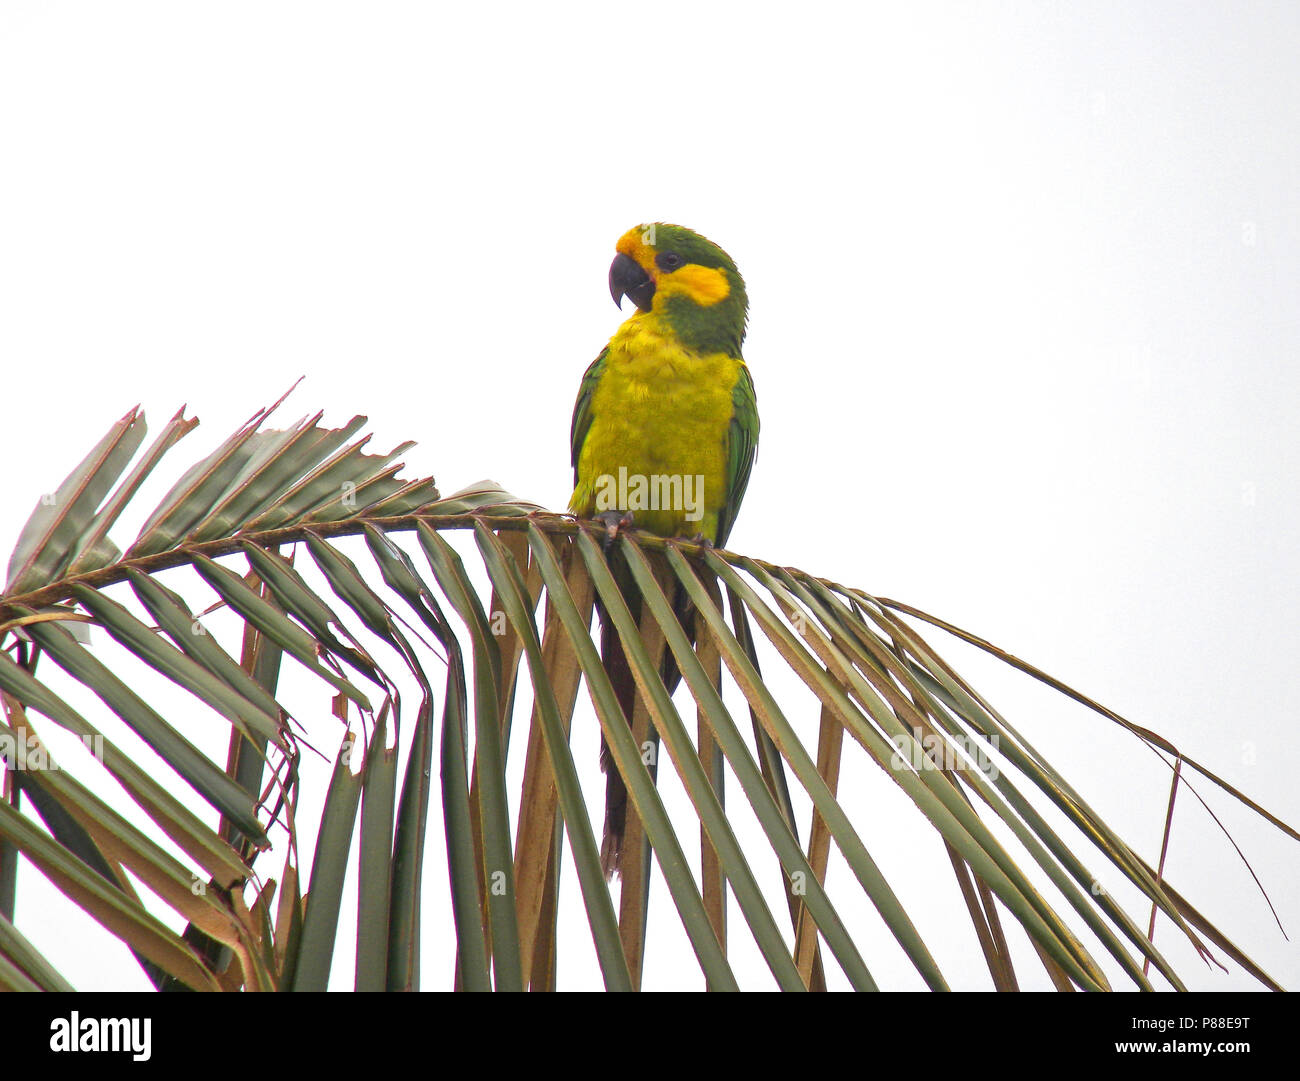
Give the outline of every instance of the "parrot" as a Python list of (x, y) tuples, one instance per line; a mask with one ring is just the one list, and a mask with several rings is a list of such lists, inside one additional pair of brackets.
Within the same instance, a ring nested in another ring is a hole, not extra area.
[[(633, 525), (665, 538), (686, 538), (715, 548), (725, 545), (747, 487), (756, 454), (760, 428), (753, 380), (741, 353), (749, 312), (745, 285), (734, 261), (717, 245), (689, 228), (658, 222), (635, 226), (620, 237), (609, 273), (609, 289), (617, 307), (627, 298), (636, 306), (583, 375), (569, 431), (574, 488), (568, 509), (577, 517), (598, 520), (606, 527), (606, 549), (621, 527)], [(606, 810), (600, 862), (607, 879), (620, 872), (627, 794), (602, 733), (601, 765), (606, 775)], [(627, 721), (631, 723), (636, 688), (616, 631), (602, 613), (601, 655)], [(640, 599), (626, 573), (620, 585), (634, 617), (639, 617)], [(670, 692), (678, 678), (671, 654), (665, 654), (664, 672)], [(674, 603), (680, 617), (689, 605), (680, 591)]]

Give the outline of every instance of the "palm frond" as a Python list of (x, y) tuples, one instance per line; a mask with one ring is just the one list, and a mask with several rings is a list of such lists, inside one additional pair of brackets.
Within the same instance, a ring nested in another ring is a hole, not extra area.
[[(841, 787), (847, 764), (872, 763), (938, 834), (994, 987), (1019, 986), (1007, 926), (1024, 931), (1046, 976), (1057, 988), (1110, 989), (1114, 975), (1140, 988), (1185, 981), (1102, 879), (1120, 878), (1208, 959), (1212, 946), (1268, 987), (1277, 985), (1142, 858), (1041, 753), (932, 649), (915, 624), (940, 627), (1106, 715), (1296, 838), (1298, 833), (1172, 746), (983, 640), (909, 606), (752, 558), (629, 533), (607, 552), (585, 525), (516, 498), (489, 481), (442, 498), (431, 479), (401, 479), (403, 444), (387, 454), (368, 454), (363, 416), (329, 429), (319, 413), (279, 430), (264, 426), (280, 402), (258, 413), (180, 477), (155, 508), (136, 506), (147, 477), (197, 422), (179, 411), (142, 455), (147, 425), (137, 408), (117, 422), (54, 494), (41, 501), (17, 541), (0, 603), (0, 687), (5, 800), (0, 800), (0, 988), (61, 989), (69, 984), (14, 923), (15, 874), (28, 863), (130, 950), (158, 988), (325, 989), (338, 959), (350, 952), (358, 990), (419, 988), (426, 908), (438, 911), (456, 956), (433, 980), (466, 989), (554, 989), (562, 954), (560, 881), (572, 865), (601, 980), (610, 990), (641, 987), (656, 869), (708, 988), (739, 988), (731, 904), (743, 924), (746, 946), (781, 989), (876, 988), (868, 911), (929, 988), (949, 988), (924, 907), (906, 897), (871, 851), (876, 838)], [(628, 852), (617, 902), (604, 876), (588, 802), (595, 760), (569, 745), (583, 685), (629, 795)], [(597, 607), (617, 630), (638, 691), (632, 717), (624, 716), (591, 632)], [(446, 896), (424, 895), (431, 804), (442, 822)], [(92, 756), (58, 770), (48, 748), (49, 724), (78, 738)], [(357, 884), (357, 930), (350, 946), (339, 931), (350, 876)], [(293, 699), (293, 681), (330, 700), (329, 720)], [(123, 548), (109, 535), (137, 511), (143, 524)], [(630, 606), (609, 561), (626, 569), (642, 602)], [(228, 739), (224, 764), (204, 748), (213, 725)], [(670, 655), (687, 691), (673, 695), (661, 676)], [(323, 793), (317, 818), (299, 818), (312, 783)], [(661, 749), (687, 802), (667, 797)], [(521, 782), (511, 784), (511, 753), (524, 754)], [(315, 768), (316, 747), (333, 766), (327, 782)], [(254, 869), (273, 858), (278, 881)]]

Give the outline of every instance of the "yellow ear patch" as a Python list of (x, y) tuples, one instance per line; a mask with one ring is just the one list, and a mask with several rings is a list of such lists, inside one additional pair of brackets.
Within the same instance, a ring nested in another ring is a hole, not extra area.
[(666, 296), (681, 294), (688, 296), (697, 304), (707, 307), (726, 299), (730, 292), (729, 281), (723, 271), (695, 264), (689, 264), (671, 273), (660, 274), (657, 282), (656, 300), (660, 294)]

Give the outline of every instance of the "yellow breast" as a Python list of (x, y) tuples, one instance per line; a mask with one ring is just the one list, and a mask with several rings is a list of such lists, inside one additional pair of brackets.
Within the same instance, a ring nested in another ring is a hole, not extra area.
[(726, 443), (733, 411), (732, 394), (743, 362), (720, 353), (703, 355), (685, 349), (653, 313), (638, 313), (626, 321), (611, 341), (602, 378), (593, 395), (591, 425), (578, 459), (578, 480), (569, 509), (585, 518), (606, 510), (632, 511), (636, 526), (666, 536), (716, 536), (717, 516), (727, 497)]

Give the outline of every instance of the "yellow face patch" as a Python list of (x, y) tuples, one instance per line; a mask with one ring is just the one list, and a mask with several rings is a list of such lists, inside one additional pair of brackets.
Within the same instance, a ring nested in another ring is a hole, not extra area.
[(685, 295), (701, 306), (711, 306), (726, 298), (731, 293), (728, 279), (723, 271), (695, 264), (689, 264), (669, 274), (661, 274), (657, 282), (656, 299), (660, 296)]
[(634, 259), (647, 273), (656, 284), (656, 302), (660, 296), (685, 295), (701, 306), (710, 306), (723, 300), (730, 294), (730, 285), (724, 271), (695, 264), (688, 264), (675, 271), (667, 272), (660, 269), (655, 262), (657, 251), (654, 246), (655, 230), (653, 225), (645, 224), (633, 228), (623, 235), (618, 242), (615, 250)]

